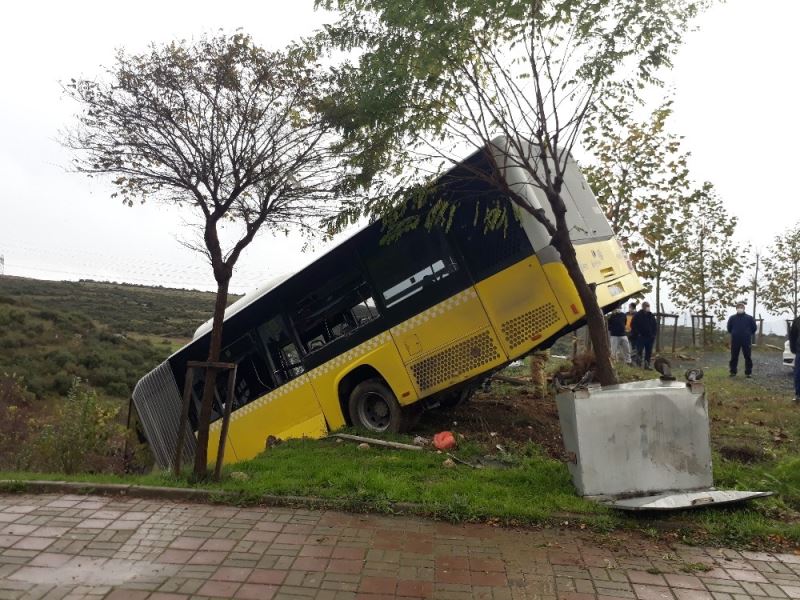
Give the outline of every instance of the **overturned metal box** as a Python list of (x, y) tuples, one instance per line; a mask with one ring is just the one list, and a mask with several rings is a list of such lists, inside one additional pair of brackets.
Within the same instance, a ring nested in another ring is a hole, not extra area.
[(568, 466), (578, 493), (583, 496), (597, 497), (620, 509), (631, 510), (651, 509), (664, 510), (737, 501), (770, 494), (757, 492), (722, 492), (712, 489), (713, 481), (708, 410), (704, 387), (701, 382), (686, 383), (663, 378), (603, 387), (591, 386), (560, 392), (556, 398), (565, 447), (571, 459)]

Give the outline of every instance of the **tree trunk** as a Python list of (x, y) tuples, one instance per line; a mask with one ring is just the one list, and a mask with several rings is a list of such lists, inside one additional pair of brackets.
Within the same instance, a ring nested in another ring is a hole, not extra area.
[(753, 280), (753, 306), (752, 313), (754, 317), (757, 315), (757, 302), (758, 280), (759, 266), (760, 258), (758, 254), (756, 254), (755, 270)]
[(704, 232), (704, 224), (699, 239), (699, 244), (700, 286), (701, 310), (702, 332), (702, 341), (704, 349), (708, 344), (707, 326), (706, 315), (706, 267), (704, 249)]
[[(661, 305), (660, 300), (661, 296), (660, 291), (660, 285), (662, 269), (661, 260), (661, 248), (660, 243), (657, 243), (656, 256), (655, 291), (655, 298), (656, 314), (661, 314)], [(658, 330), (656, 338), (656, 352), (661, 351), (661, 338), (662, 322), (660, 317), (658, 317)]]
[[(752, 314), (754, 319), (757, 318), (757, 301), (758, 281), (759, 265), (760, 259), (759, 254), (756, 254), (754, 277), (753, 278), (753, 305)], [(752, 343), (761, 343), (760, 332), (757, 334), (753, 334)]]
[[(207, 478), (209, 428), (218, 369), (206, 369), (204, 386), (198, 423), (197, 445), (195, 457), (194, 476), (195, 480), (203, 480)], [(218, 362), (220, 358), (224, 315), (227, 302), (230, 274), (225, 273), (217, 277), (218, 288), (216, 297), (208, 358), (208, 362)]]
[(596, 360), (596, 379), (602, 385), (610, 385), (618, 383), (618, 378), (611, 359), (610, 343), (604, 315), (600, 307), (593, 289), (588, 284), (578, 262), (576, 253), (567, 232), (553, 236), (553, 242), (560, 255), (563, 263), (575, 286), (584, 308), (586, 321)]
[(793, 318), (796, 319), (798, 318), (798, 261), (795, 261), (794, 265), (793, 276)]

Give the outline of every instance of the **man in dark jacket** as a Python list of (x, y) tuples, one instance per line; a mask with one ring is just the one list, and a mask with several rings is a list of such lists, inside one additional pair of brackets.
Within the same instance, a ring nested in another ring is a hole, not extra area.
[(646, 369), (651, 369), (650, 363), (653, 345), (657, 336), (658, 328), (658, 324), (656, 318), (650, 311), (650, 306), (648, 302), (642, 302), (642, 308), (633, 317), (631, 325), (631, 330), (632, 336), (636, 338), (638, 348), (640, 355), (643, 359), (643, 367)]
[(740, 350), (744, 356), (745, 364), (745, 376), (749, 379), (752, 375), (751, 340), (753, 335), (757, 329), (756, 323), (753, 317), (745, 313), (745, 308), (744, 303), (739, 302), (736, 306), (736, 314), (730, 316), (727, 323), (727, 330), (731, 337), (731, 356), (729, 368), (731, 378), (737, 375), (739, 354)]
[(800, 404), (800, 361), (797, 356), (798, 352), (800, 349), (800, 318), (795, 318), (792, 324), (789, 336), (790, 351), (795, 354), (794, 367), (795, 402)]
[(612, 359), (616, 360), (620, 359), (628, 365), (631, 363), (631, 355), (629, 342), (626, 333), (626, 314), (621, 312), (620, 308), (615, 308), (608, 317), (608, 327), (610, 342)]

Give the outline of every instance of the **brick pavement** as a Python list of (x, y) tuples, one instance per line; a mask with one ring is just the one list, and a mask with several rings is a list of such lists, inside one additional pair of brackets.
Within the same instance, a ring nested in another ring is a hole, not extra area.
[(186, 598), (362, 600), (434, 598), (445, 600), (471, 599), (512, 600), (532, 598), (546, 600), (737, 600), (800, 599), (800, 555), (752, 553), (659, 544), (629, 535), (612, 547), (598, 545), (582, 532), (553, 530), (517, 531), (475, 525), (459, 526), (414, 519), (275, 508), (238, 508), (135, 499), (64, 495), (0, 496), (0, 600), (42, 599), (175, 600)]

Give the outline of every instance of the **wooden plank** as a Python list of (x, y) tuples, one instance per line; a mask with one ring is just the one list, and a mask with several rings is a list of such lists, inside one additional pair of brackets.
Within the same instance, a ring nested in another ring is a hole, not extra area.
[(423, 450), (423, 447), (412, 445), (372, 438), (355, 435), (337, 433), (328, 436), (356, 442), (373, 444), (379, 446), (388, 447), (398, 449), (417, 451)]
[(228, 371), (228, 390), (219, 441), (217, 457), (214, 474), (214, 480), (219, 481), (221, 473), (231, 413), (234, 399), (237, 368), (235, 364), (232, 369)]
[(491, 379), (519, 386), (527, 386), (532, 385), (532, 382), (527, 380), (516, 378), (498, 374), (491, 375)]

